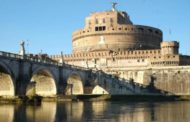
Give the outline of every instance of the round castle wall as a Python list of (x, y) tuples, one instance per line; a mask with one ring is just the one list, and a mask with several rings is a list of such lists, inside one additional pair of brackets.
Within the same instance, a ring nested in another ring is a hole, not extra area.
[(128, 26), (122, 26), (115, 28), (106, 28), (106, 31), (85, 30), (85, 29), (77, 31), (73, 33), (73, 51), (74, 53), (79, 52), (85, 52), (101, 50), (112, 50), (116, 51), (120, 50), (137, 49), (158, 49), (160, 48), (160, 44), (162, 41), (162, 34), (161, 30), (150, 27), (137, 25), (136, 26), (130, 25), (126, 25)]

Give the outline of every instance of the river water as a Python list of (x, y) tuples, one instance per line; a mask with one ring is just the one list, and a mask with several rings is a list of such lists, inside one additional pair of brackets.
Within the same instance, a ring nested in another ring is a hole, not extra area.
[(113, 102), (102, 101), (98, 102), (67, 102), (63, 103), (47, 102), (43, 102), (41, 106), (32, 106), (18, 105), (14, 105), (0, 104), (0, 122), (190, 122), (190, 102), (153, 102), (155, 103), (147, 102)]

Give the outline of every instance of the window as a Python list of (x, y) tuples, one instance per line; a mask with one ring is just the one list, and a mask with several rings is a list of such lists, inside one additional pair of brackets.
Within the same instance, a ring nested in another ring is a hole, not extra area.
[(104, 17), (102, 22), (105, 23), (105, 19)]
[(102, 27), (99, 27), (99, 31), (102, 31)]
[(138, 30), (143, 31), (145, 30), (142, 28), (138, 28)]
[(95, 27), (95, 31), (102, 31), (106, 30), (106, 27), (104, 26), (97, 26), (99, 27)]
[(98, 24), (98, 19), (95, 19), (95, 23)]
[(148, 32), (153, 32), (152, 29), (147, 29), (150, 31)]
[(113, 18), (110, 18), (110, 22), (113, 23)]
[(89, 21), (88, 25), (89, 23), (89, 27), (91, 25), (91, 21)]
[(103, 31), (107, 29), (106, 28), (105, 26), (101, 27), (103, 28)]
[(98, 27), (95, 27), (95, 31), (98, 31)]

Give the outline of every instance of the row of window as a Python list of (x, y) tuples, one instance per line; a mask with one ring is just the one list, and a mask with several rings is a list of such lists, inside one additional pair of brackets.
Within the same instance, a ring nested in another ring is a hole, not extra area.
[[(167, 56), (167, 58), (175, 58), (175, 56)], [(161, 58), (161, 56), (157, 57), (155, 55), (154, 59), (159, 58)]]
[(152, 62), (151, 65), (157, 65), (170, 64), (170, 65), (173, 64), (178, 64), (178, 62), (174, 61), (167, 61), (169, 62), (164, 61), (162, 62)]
[(164, 46), (161, 48), (173, 48), (175, 46)]
[[(145, 51), (129, 51), (126, 53), (131, 54), (160, 54), (160, 50), (149, 50)], [(125, 54), (125, 53), (124, 52), (124, 54)]]
[[(150, 29), (146, 29), (151, 33), (155, 32), (156, 34), (160, 34), (160, 32), (156, 30), (155, 31), (149, 28)], [(138, 28), (136, 29), (143, 32), (147, 30), (145, 29), (140, 27)], [(99, 24), (100, 22), (99, 23), (100, 20), (99, 19), (95, 19), (95, 24)], [(105, 18), (104, 18), (100, 21), (102, 21), (102, 23), (106, 23)], [(112, 24), (114, 20), (111, 18), (110, 17), (110, 21)], [(122, 28), (118, 28), (118, 30), (122, 30)], [(128, 30), (130, 28), (125, 28), (125, 30)], [(89, 25), (91, 25), (91, 23), (89, 20)], [(115, 30), (113, 27), (112, 30)], [(131, 30), (134, 30), (132, 27)]]
[(100, 27), (95, 27), (95, 31), (105, 31), (106, 30), (106, 26), (98, 26)]
[[(99, 20), (101, 19), (95, 19), (95, 24), (99, 24), (100, 22), (105, 23), (106, 23), (106, 21), (104, 17), (103, 19)], [(110, 22), (113, 23), (114, 22), (113, 18), (110, 18)], [(91, 25), (91, 21), (89, 21), (89, 25)]]
[[(106, 30), (106, 26), (97, 26), (96, 28), (95, 26), (95, 31), (105, 31)], [(134, 28), (123, 28), (126, 30), (137, 32), (140, 32), (136, 30), (138, 29)], [(91, 32), (88, 30), (86, 31), (84, 30), (79, 33), (80, 34), (87, 32)], [(155, 33), (156, 34), (162, 34), (156, 30)], [(122, 28), (117, 28), (118, 30), (122, 30), (124, 29)], [(113, 29), (113, 31), (117, 29), (115, 28), (111, 28), (112, 31)], [(151, 34), (152, 33), (155, 31), (151, 30)], [(141, 31), (141, 32), (145, 32), (146, 33), (145, 31)], [(109, 29), (108, 28), (108, 30), (109, 30)], [(148, 28), (148, 30), (149, 30), (149, 29)]]
[[(134, 28), (124, 28), (124, 30), (132, 30), (132, 31), (135, 30), (133, 31), (139, 30), (137, 31), (145, 32), (147, 30), (143, 28), (136, 28), (138, 29)], [(151, 33), (155, 32), (155, 34), (161, 34), (159, 31), (155, 30), (155, 31), (151, 29), (146, 29)], [(118, 30), (123, 30), (122, 28), (118, 28)], [(112, 30), (115, 30), (113, 27)]]
[[(137, 61), (138, 62), (145, 62), (145, 59), (150, 57), (148, 56), (146, 57), (134, 57), (120, 58), (107, 58), (108, 60), (111, 59), (113, 61), (119, 60), (122, 59), (133, 59)], [(78, 59), (71, 59), (68, 61), (86, 61), (86, 59), (82, 59), (76, 58)], [(67, 58), (67, 60), (68, 60), (68, 59)]]
[(117, 60), (124, 59), (135, 59), (133, 60), (140, 59), (146, 59), (151, 57), (149, 56), (140, 56), (136, 57), (117, 57)]
[[(159, 55), (160, 51), (158, 50), (154, 50), (156, 51), (130, 51), (117, 54), (120, 55), (133, 54), (149, 54), (150, 52), (150, 54), (154, 53), (154, 54), (158, 53)], [(77, 54), (73, 56), (107, 56), (111, 55), (106, 52), (100, 52), (102, 53), (98, 53), (84, 54)], [(71, 55), (66, 55), (66, 57), (71, 57)], [(170, 56), (167, 57), (170, 58)], [(175, 58), (175, 56), (172, 57)]]
[(137, 62), (144, 62), (144, 59), (141, 59), (143, 60), (138, 59)]
[[(101, 19), (97, 19), (96, 17), (95, 22), (95, 24), (98, 24), (102, 22), (102, 23), (106, 23), (106, 22), (105, 18)], [(119, 22), (123, 22), (123, 23), (127, 20), (122, 17), (121, 17), (119, 18), (118, 19)], [(114, 21), (113, 17), (112, 19), (111, 17), (109, 21), (111, 22), (109, 23), (111, 23), (115, 22)], [(91, 25), (91, 21), (89, 21), (89, 25)]]

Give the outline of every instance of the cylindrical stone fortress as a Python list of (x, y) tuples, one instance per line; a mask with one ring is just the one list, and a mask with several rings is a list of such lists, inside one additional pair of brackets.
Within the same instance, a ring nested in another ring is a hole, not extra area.
[(162, 31), (159, 29), (147, 26), (137, 25), (133, 25), (133, 24), (130, 19), (126, 12), (118, 11), (108, 11), (104, 12), (99, 12), (93, 13), (88, 17), (86, 19), (85, 28), (80, 30), (75, 31), (72, 36), (73, 52), (73, 53), (80, 52), (98, 51), (107, 50), (118, 51), (125, 50), (152, 49), (158, 49), (160, 48), (160, 44), (162, 41)]

